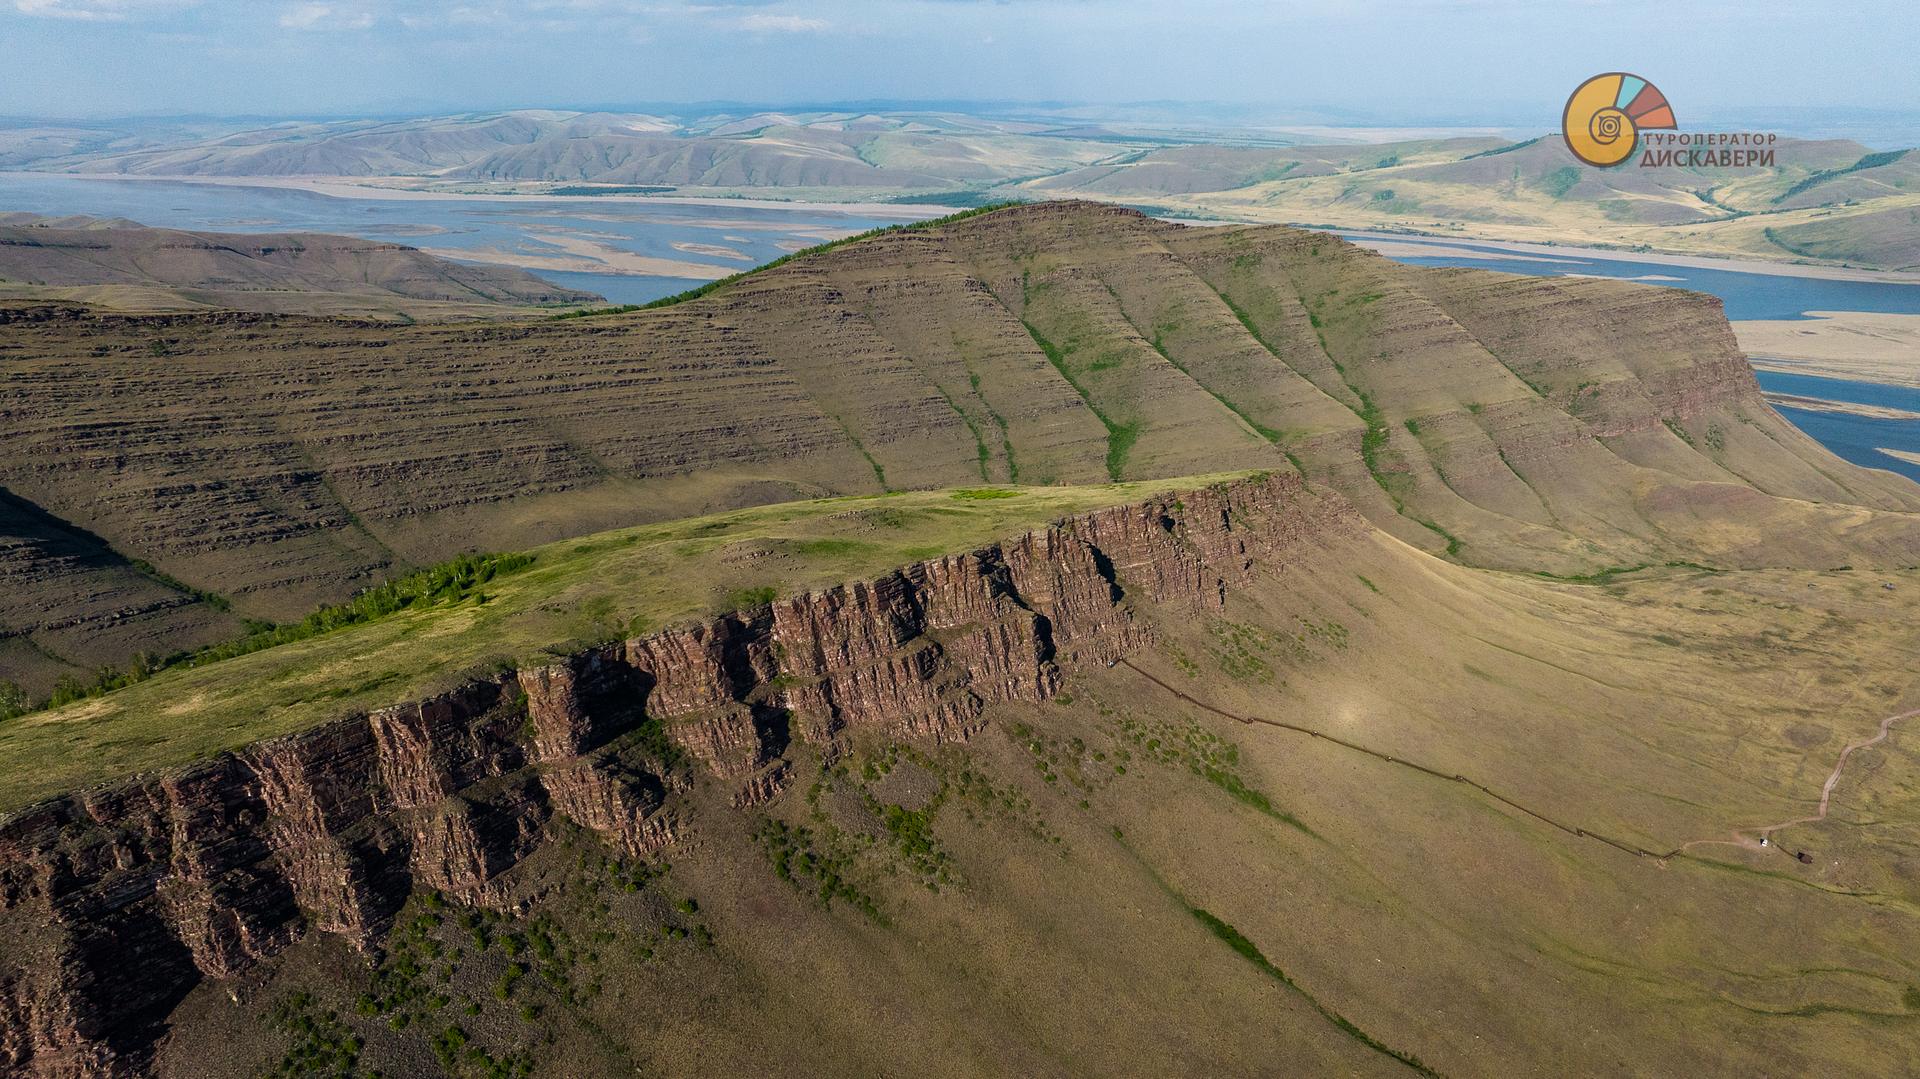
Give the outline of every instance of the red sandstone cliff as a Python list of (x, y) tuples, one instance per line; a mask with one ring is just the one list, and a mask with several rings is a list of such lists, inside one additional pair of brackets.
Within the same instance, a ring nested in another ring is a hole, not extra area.
[(601, 648), (406, 704), (247, 747), (173, 772), (138, 777), (42, 803), (0, 819), (0, 1071), (13, 1076), (138, 1075), (172, 1008), (198, 980), (232, 976), (311, 931), (335, 933), (370, 951), (410, 892), (432, 888), (481, 904), (504, 904), (512, 869), (543, 841), (555, 816), (571, 820), (633, 856), (658, 851), (687, 826), (673, 796), (695, 782), (730, 784), (736, 806), (766, 801), (783, 786), (790, 744), (834, 748), (856, 732), (939, 741), (968, 738), (993, 702), (1047, 699), (1074, 666), (1110, 661), (1151, 637), (1134, 602), (1217, 608), (1230, 584), (1284, 565), (1292, 548), (1362, 527), (1343, 503), (1308, 491), (1297, 477), (1274, 475), (1083, 515), (990, 547), (907, 566), (880, 579), (828, 589)]

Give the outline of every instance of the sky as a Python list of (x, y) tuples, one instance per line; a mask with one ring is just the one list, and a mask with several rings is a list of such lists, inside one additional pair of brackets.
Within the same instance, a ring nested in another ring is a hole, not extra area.
[(1912, 109), (1920, 102), (1920, 67), (1906, 54), (1920, 39), (1920, 3), (1871, 0), (1382, 0), (697, 0), (0, 0), (0, 114), (33, 118), (184, 114), (274, 116), (394, 115), (525, 107), (618, 107), (667, 102), (822, 103), (856, 101), (1095, 102), (1214, 102), (1293, 122), (1461, 123), (1553, 127), (1569, 90), (1589, 74), (1621, 69), (1648, 76), (1687, 117), (1785, 107)]

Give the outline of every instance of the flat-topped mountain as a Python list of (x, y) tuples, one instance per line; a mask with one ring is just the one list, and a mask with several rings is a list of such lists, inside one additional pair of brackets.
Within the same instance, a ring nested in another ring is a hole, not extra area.
[[(1372, 522), (1408, 543), (1470, 564), (1576, 574), (1645, 563), (1809, 566), (1920, 562), (1920, 494), (1907, 482), (1838, 461), (1765, 405), (1714, 298), (1604, 280), (1543, 279), (1399, 265), (1325, 235), (1280, 228), (1189, 229), (1090, 203), (1008, 208), (932, 228), (901, 229), (753, 274), (701, 298), (652, 311), (511, 324), (390, 326), (264, 315), (117, 316), (49, 303), (0, 314), (0, 422), (9, 433), (0, 478), (14, 505), (7, 571), (28, 586), (11, 594), (4, 676), (43, 689), (54, 679), (200, 632), (210, 594), (248, 618), (286, 619), (396, 573), (470, 548), (511, 549), (612, 527), (796, 498), (994, 482), (1085, 483), (1251, 468), (1297, 471), (1346, 495)], [(60, 554), (52, 532), (89, 545), (89, 559)], [(97, 614), (75, 614), (74, 590), (100, 597)], [(109, 599), (127, 588), (160, 591), (140, 601)]]
[(442, 317), (498, 313), (499, 306), (565, 305), (598, 301), (594, 294), (551, 284), (519, 269), (452, 262), (404, 245), (322, 234), (243, 234), (148, 228), (122, 220), (0, 214), (0, 298), (68, 299), (135, 311), (215, 309), (383, 317)]
[[(129, 652), (226, 642), (140, 679), (0, 722), (0, 1072), (33, 1076), (808, 1074), (1898, 1074), (1920, 1004), (1912, 805), (1920, 487), (1836, 460), (1768, 409), (1712, 298), (1629, 284), (1406, 268), (1323, 235), (1280, 228), (1185, 229), (1093, 204), (996, 210), (820, 250), (666, 307), (543, 320), (401, 326), (255, 313), (131, 316), (48, 302), (0, 308), (0, 670), (33, 691)], [(276, 628), (256, 625), (475, 546), (514, 554), (459, 557)]]

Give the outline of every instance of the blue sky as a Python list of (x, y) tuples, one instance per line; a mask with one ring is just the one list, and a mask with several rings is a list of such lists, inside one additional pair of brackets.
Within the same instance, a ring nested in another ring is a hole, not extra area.
[(1821, 0), (1737, 2), (1657, 0), (1308, 0), (1256, 3), (1113, 0), (286, 0), (0, 0), (0, 27), (9, 60), (0, 69), (0, 114), (75, 117), (153, 113), (328, 115), (721, 100), (772, 103), (870, 99), (1128, 102), (1154, 100), (1244, 103), (1283, 113), (1393, 122), (1553, 124), (1566, 93), (1583, 77), (1604, 70), (1636, 70), (1662, 86), (1683, 120), (1723, 110), (1788, 105), (1912, 109), (1920, 99), (1920, 67), (1904, 54), (1920, 41), (1920, 4)]

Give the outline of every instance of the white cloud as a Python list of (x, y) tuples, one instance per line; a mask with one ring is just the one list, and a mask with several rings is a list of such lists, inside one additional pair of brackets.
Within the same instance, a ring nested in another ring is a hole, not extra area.
[(824, 20), (788, 14), (755, 13), (742, 17), (738, 22), (739, 26), (750, 31), (768, 33), (817, 33), (829, 29), (830, 24)]
[(20, 13), (31, 16), (91, 21), (120, 21), (137, 16), (163, 13), (193, 6), (199, 0), (14, 0), (14, 6)]
[(316, 2), (298, 4), (287, 9), (281, 16), (279, 22), (282, 27), (301, 30), (362, 30), (372, 27), (376, 17), (369, 11), (344, 8), (338, 5)]

